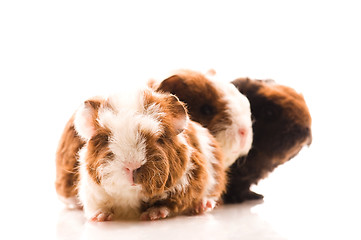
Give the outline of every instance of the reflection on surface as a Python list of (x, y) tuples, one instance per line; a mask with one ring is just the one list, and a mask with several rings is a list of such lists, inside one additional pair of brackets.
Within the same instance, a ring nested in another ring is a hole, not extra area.
[(263, 201), (255, 201), (241, 204), (222, 206), (209, 213), (196, 216), (180, 216), (164, 220), (151, 222), (145, 221), (134, 222), (120, 221), (100, 223), (92, 223), (85, 220), (81, 211), (73, 210), (62, 210), (59, 214), (59, 220), (57, 226), (57, 235), (58, 239), (119, 239), (123, 238), (142, 239), (169, 239), (170, 236), (175, 239), (234, 239), (248, 237), (279, 239), (284, 239), (276, 233), (268, 223), (264, 221), (256, 214), (252, 212), (252, 208)]

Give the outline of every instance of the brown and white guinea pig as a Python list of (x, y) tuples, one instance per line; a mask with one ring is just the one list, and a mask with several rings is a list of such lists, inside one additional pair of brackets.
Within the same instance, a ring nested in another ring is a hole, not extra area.
[(233, 84), (211, 80), (212, 75), (216, 74), (212, 69), (210, 74), (204, 74), (190, 70), (178, 70), (171, 76), (164, 80), (159, 82), (151, 81), (150, 85), (158, 91), (170, 92), (178, 97), (182, 102), (186, 103), (190, 118), (208, 129), (216, 139), (222, 149), (225, 159), (225, 163), (226, 167), (230, 166), (240, 156), (246, 155), (251, 148), (253, 136), (252, 129), (252, 124), (250, 106), (248, 99), (237, 90)]
[(92, 221), (105, 221), (119, 218), (128, 219), (139, 218), (143, 220), (154, 220), (182, 214), (193, 214), (213, 209), (225, 189), (226, 177), (222, 153), (216, 141), (206, 128), (197, 123), (190, 121), (184, 104), (176, 97), (168, 93), (160, 93), (147, 88), (120, 94), (112, 95), (106, 98), (95, 98), (87, 100), (77, 111), (67, 124), (59, 144), (57, 156), (57, 174), (56, 187), (58, 195), (67, 203), (78, 202), (83, 208), (86, 218)]
[(229, 169), (229, 183), (227, 187), (227, 191), (223, 198), (225, 202), (231, 203), (263, 198), (262, 195), (250, 191), (251, 184), (255, 184), (261, 179), (265, 177), (277, 167), (297, 155), (304, 145), (310, 145), (312, 140), (311, 129), (311, 117), (308, 108), (302, 95), (297, 93), (295, 90), (289, 87), (277, 84), (271, 80), (251, 80), (247, 78), (239, 78), (232, 82), (242, 94), (243, 94), (250, 100), (252, 114), (254, 118), (253, 129), (253, 145), (247, 156), (238, 159)]

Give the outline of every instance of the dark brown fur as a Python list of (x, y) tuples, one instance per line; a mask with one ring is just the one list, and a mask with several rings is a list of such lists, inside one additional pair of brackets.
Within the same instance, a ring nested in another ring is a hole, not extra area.
[(162, 91), (169, 92), (177, 96), (181, 101), (186, 103), (188, 111), (192, 120), (197, 122), (208, 129), (213, 134), (211, 135), (216, 136), (218, 132), (223, 131), (226, 126), (230, 125), (230, 117), (226, 108), (226, 103), (223, 99), (221, 91), (217, 90), (216, 86), (202, 74), (194, 71), (187, 70), (183, 70), (178, 73), (162, 81), (158, 88), (158, 91)]
[(291, 88), (277, 84), (271, 81), (252, 80), (245, 78), (241, 78), (232, 82), (238, 89), (243, 94), (249, 99), (251, 106), (251, 111), (254, 118), (253, 131), (253, 145), (247, 156), (240, 158), (230, 167), (229, 180), (229, 184), (227, 188), (227, 192), (224, 196), (224, 200), (229, 203), (240, 202), (247, 200), (264, 198), (262, 195), (250, 191), (250, 186), (257, 183), (261, 179), (265, 177), (277, 167), (297, 155), (304, 145), (310, 145), (312, 140), (311, 127), (311, 117), (303, 96), (297, 93)]

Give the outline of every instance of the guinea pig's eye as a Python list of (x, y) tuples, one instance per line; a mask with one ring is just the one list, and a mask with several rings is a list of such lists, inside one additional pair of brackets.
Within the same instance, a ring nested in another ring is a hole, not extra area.
[(98, 148), (102, 148), (106, 146), (108, 144), (109, 140), (109, 136), (106, 134), (98, 134), (94, 136), (93, 136), (90, 141), (94, 146)]
[(160, 145), (164, 144), (164, 142), (163, 138), (159, 138), (157, 141), (157, 143), (162, 144)]
[(211, 105), (205, 104), (201, 106), (200, 111), (203, 115), (209, 116), (214, 115), (214, 109)]
[(271, 103), (267, 103), (263, 105), (259, 110), (260, 117), (264, 119), (265, 120), (271, 121), (272, 120), (276, 120), (280, 117), (281, 111), (280, 107), (277, 105)]

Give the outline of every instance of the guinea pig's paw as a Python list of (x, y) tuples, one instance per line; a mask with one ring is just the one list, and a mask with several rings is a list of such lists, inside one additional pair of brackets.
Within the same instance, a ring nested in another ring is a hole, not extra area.
[(261, 200), (265, 197), (262, 195), (249, 190), (248, 191), (238, 192), (239, 193), (233, 191), (232, 190), (230, 194), (225, 195), (224, 201), (227, 203), (240, 203), (245, 201), (256, 200)]
[(141, 214), (140, 219), (143, 220), (156, 220), (163, 219), (169, 216), (170, 212), (170, 210), (166, 207), (151, 207)]
[(252, 191), (249, 191), (245, 196), (246, 199), (249, 200), (259, 200), (264, 198), (264, 196), (260, 194), (256, 193)]
[(203, 198), (201, 202), (195, 208), (195, 213), (198, 214), (206, 212), (208, 212), (214, 209), (216, 205), (216, 201), (214, 199), (206, 198), (207, 197)]
[(91, 222), (98, 222), (111, 221), (113, 218), (113, 213), (100, 210), (96, 212), (90, 219)]

